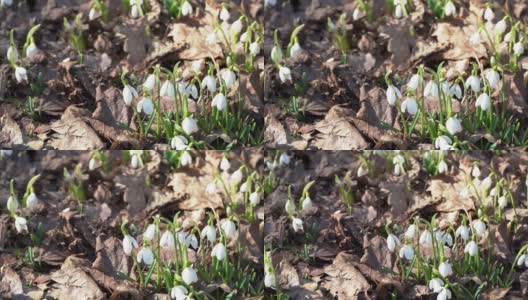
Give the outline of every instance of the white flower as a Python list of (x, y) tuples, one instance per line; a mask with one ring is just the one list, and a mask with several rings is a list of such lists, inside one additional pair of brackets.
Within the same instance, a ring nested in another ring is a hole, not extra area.
[(88, 166), (90, 171), (91, 171), (95, 170), (98, 166), (99, 165), (99, 161), (95, 159), (92, 157), (89, 162)]
[(524, 52), (525, 51), (524, 46), (522, 42), (518, 42), (514, 44), (513, 49), (514, 53), (518, 56), (521, 56)]
[(154, 74), (150, 74), (147, 78), (143, 84), (143, 88), (146, 90), (153, 90), (155, 86), (156, 82), (156, 78), (155, 78)]
[(202, 239), (206, 237), (208, 241), (212, 243), (216, 240), (216, 228), (210, 225), (206, 225), (202, 230), (200, 236)]
[(138, 168), (140, 164), (139, 157), (136, 155), (132, 155), (131, 160), (131, 167), (134, 169)]
[(361, 9), (358, 7), (356, 7), (353, 13), (353, 20), (355, 21), (359, 20), (359, 19), (364, 17), (366, 14), (363, 9)]
[(462, 90), (459, 84), (454, 83), (450, 88), (449, 91), (450, 96), (460, 100), (462, 97)]
[(506, 207), (508, 203), (507, 198), (505, 196), (501, 196), (500, 198), (499, 196), (498, 203), (500, 208), (502, 209)]
[(437, 300), (447, 300), (452, 298), (452, 294), (450, 290), (448, 288), (444, 287), (443, 286), (440, 292), (437, 297)]
[(467, 88), (469, 87), (474, 91), (472, 92), (478, 93), (480, 90), (480, 81), (479, 77), (475, 76), (476, 75), (472, 75), (468, 77), (465, 83), (465, 87)]
[(26, 51), (26, 55), (27, 57), (31, 57), (38, 53), (38, 49), (36, 45), (32, 42), (27, 48)]
[(471, 256), (476, 256), (478, 252), (478, 247), (475, 241), (474, 242), (473, 240), (466, 244), (466, 245), (464, 249), (464, 253), (468, 254)]
[(201, 85), (201, 89), (206, 88), (208, 89), (210, 93), (215, 93), (217, 88), (216, 85), (216, 79), (215, 77), (211, 75), (208, 75), (202, 80)]
[(255, 41), (256, 42), (252, 42), (249, 47), (250, 53), (254, 56), (258, 55), (259, 54), (261, 50), (260, 45), (260, 43)]
[(211, 103), (212, 107), (217, 107), (215, 108), (219, 111), (222, 111), (226, 109), (227, 105), (227, 100), (224, 94), (220, 93), (213, 98), (213, 99)]
[(493, 11), (490, 7), (487, 7), (484, 13), (484, 19), (489, 22), (491, 22), (495, 16), (495, 15)]
[(207, 184), (206, 189), (205, 188), (206, 193), (211, 194), (215, 194), (217, 191), (215, 182), (211, 182)]
[(290, 215), (294, 213), (295, 211), (295, 205), (291, 199), (288, 199), (285, 206), (285, 211)]
[(402, 6), (398, 4), (397, 6), (396, 4), (395, 13), (395, 17), (398, 18), (398, 19), (403, 17), (404, 13)]
[(478, 107), (484, 111), (487, 111), (491, 106), (491, 99), (489, 95), (485, 93), (482, 93), (477, 99), (475, 103), (475, 106)]
[(386, 91), (387, 100), (389, 104), (389, 105), (394, 106), (396, 102), (400, 97), (401, 99), (401, 93), (398, 88), (393, 85), (389, 85)]
[(493, 89), (497, 88), (498, 84), (500, 80), (500, 76), (498, 72), (496, 70), (492, 69), (488, 69), (486, 72), (485, 77), (487, 80), (491, 88)]
[(259, 204), (261, 199), (260, 194), (261, 193), (255, 192), (254, 192), (249, 195), (249, 200), (251, 205), (255, 206)]
[(229, 32), (231, 36), (234, 36), (238, 34), (242, 31), (243, 27), (243, 25), (240, 19), (238, 19), (232, 23), (229, 29)]
[(446, 122), (446, 128), (451, 135), (454, 135), (462, 131), (462, 126), (460, 121), (455, 117), (450, 117)]
[(472, 223), (472, 226), (476, 232), (479, 236), (486, 232), (486, 225), (482, 220), (478, 219)]
[(388, 250), (393, 253), (397, 245), (400, 245), (400, 241), (398, 237), (393, 234), (389, 234), (387, 238), (387, 242)]
[(198, 247), (198, 241), (195, 235), (194, 234), (190, 234), (186, 236), (185, 243), (188, 247), (190, 246), (192, 248), (196, 250)]
[(226, 219), (221, 225), (221, 229), (222, 229), (225, 235), (228, 239), (230, 239), (234, 237), (236, 233), (236, 227), (235, 223), (231, 220)]
[(192, 158), (191, 154), (187, 151), (184, 151), (182, 154), (181, 158), (180, 156), (180, 162), (182, 166), (187, 166), (192, 164)]
[(140, 10), (141, 12), (141, 9), (139, 5), (133, 4), (131, 8), (131, 17), (133, 18), (137, 18), (141, 15)]
[(193, 12), (193, 8), (191, 4), (187, 1), (186, 1), (182, 4), (181, 8), (181, 12), (183, 16), (187, 16), (192, 14)]
[(187, 293), (188, 295), (188, 290), (183, 286), (181, 285), (180, 285), (173, 287), (171, 290), (171, 298), (177, 300), (188, 300)]
[(220, 19), (223, 21), (228, 21), (230, 17), (230, 13), (229, 12), (226, 8), (227, 7), (222, 7), (220, 14)]
[(407, 84), (407, 88), (414, 90), (417, 90), (419, 86), (420, 80), (420, 76), (417, 74), (412, 75), (412, 76)]
[(16, 217), (15, 220), (15, 227), (18, 233), (20, 233), (28, 231), (27, 221), (25, 218), (21, 217)]
[(296, 42), (290, 49), (290, 57), (295, 57), (301, 54), (303, 50), (300, 45), (300, 44)]
[(231, 166), (230, 162), (229, 161), (226, 157), (223, 157), (220, 163), (220, 169), (223, 171), (228, 171)]
[(273, 62), (277, 63), (283, 59), (283, 55), (282, 51), (279, 47), (275, 46), (272, 49), (271, 53), (271, 57), (273, 61)]
[(412, 260), (414, 256), (414, 251), (411, 245), (406, 245), (400, 249), (399, 254), (400, 258), (404, 258), (408, 260)]
[(235, 82), (237, 78), (236, 79), (236, 75), (233, 70), (227, 69), (226, 69), (222, 71), (221, 77), (224, 81), (227, 88), (229, 89)]
[(304, 210), (311, 209), (313, 206), (311, 198), (308, 196), (303, 200), (302, 205), (302, 209)]
[(143, 240), (146, 241), (150, 241), (154, 239), (156, 231), (156, 227), (154, 224), (150, 224), (144, 232), (143, 235)]
[(3, 6), (8, 7), (12, 5), (13, 1), (14, 0), (1, 0), (0, 2), (0, 6)]
[(287, 81), (292, 81), (292, 76), (290, 68), (281, 66), (279, 69), (279, 77), (282, 83), (289, 82)]
[(125, 235), (122, 242), (123, 244), (123, 248), (125, 255), (130, 256), (132, 252), (133, 249), (138, 248), (138, 244), (136, 240), (131, 236), (129, 235)]
[(35, 193), (33, 192), (31, 192), (26, 199), (26, 207), (32, 207), (38, 204), (38, 199)]
[(302, 231), (303, 231), (303, 221), (299, 218), (294, 218), (296, 217), (292, 218), (292, 226), (295, 232)]
[(518, 258), (517, 262), (517, 266), (521, 266), (526, 263), (528, 257), (526, 256), (528, 255), (523, 254)]
[(160, 96), (163, 97), (168, 97), (174, 99), (175, 97), (175, 88), (173, 84), (170, 80), (166, 80), (163, 84), (160, 89)]
[(270, 6), (272, 7), (276, 5), (277, 1), (278, 0), (265, 0), (264, 3), (265, 7), (270, 7)]
[(505, 20), (503, 19), (496, 23), (494, 29), (495, 35), (499, 35), (505, 32), (507, 27), (507, 24)]
[(233, 184), (240, 184), (238, 183), (242, 182), (243, 177), (243, 173), (242, 173), (241, 169), (237, 169), (236, 171), (231, 174), (230, 179)]
[(183, 269), (181, 276), (184, 282), (188, 285), (190, 285), (198, 281), (198, 277), (196, 271), (191, 267), (185, 267), (187, 268)]
[(198, 132), (198, 126), (195, 120), (191, 117), (186, 117), (182, 122), (182, 128), (184, 132), (188, 135), (192, 135), (194, 133)]
[(418, 111), (418, 104), (414, 98), (407, 98), (402, 102), (401, 107), (402, 112), (406, 112), (414, 116)]
[(447, 163), (443, 160), (439, 162), (437, 166), (438, 172), (441, 174), (448, 172), (448, 167)]
[(424, 89), (424, 95), (425, 97), (429, 97), (438, 98), (439, 96), (439, 89), (437, 83), (431, 80), (429, 81), (428, 81)]
[(481, 176), (481, 171), (478, 165), (474, 165), (472, 169), (472, 175), (475, 179)]
[(175, 245), (175, 238), (173, 234), (168, 230), (166, 230), (163, 234), (160, 239), (160, 247), (165, 248), (174, 249)]
[(366, 168), (361, 165), (361, 167), (360, 165), (357, 171), (357, 176), (360, 177), (361, 177), (368, 174), (369, 172), (368, 168)]
[(453, 244), (453, 239), (450, 233), (444, 233), (440, 232), (440, 238), (437, 239), (442, 242), (445, 245), (447, 245), (451, 247)]
[(28, 81), (28, 79), (27, 70), (23, 67), (16, 67), (15, 70), (15, 77), (18, 83), (20, 83)]
[(173, 149), (180, 150), (186, 150), (188, 146), (188, 141), (185, 137), (181, 135), (176, 135), (178, 136), (174, 136), (171, 140), (171, 146)]
[(435, 148), (441, 150), (451, 150), (452, 148), (452, 141), (448, 136), (442, 135), (443, 136), (438, 136), (435, 140)]
[(403, 172), (404, 174), (404, 169), (402, 165), (401, 164), (397, 164), (395, 165), (394, 166), (394, 172), (393, 172), (395, 176), (400, 176)]
[(211, 256), (215, 258), (220, 261), (224, 260), (225, 259), (227, 255), (227, 251), (225, 245), (222, 243), (217, 243), (213, 248), (211, 252)]
[(430, 231), (426, 230), (424, 230), (421, 234), (419, 239), (419, 243), (423, 245), (432, 245), (432, 235)]
[(413, 239), (416, 233), (416, 228), (418, 227), (414, 224), (411, 224), (407, 229), (404, 235), (408, 239)]
[(138, 112), (142, 112), (142, 110), (145, 114), (150, 115), (154, 112), (154, 105), (150, 97), (145, 97), (137, 103), (137, 108)]
[(511, 32), (508, 32), (504, 37), (503, 41), (509, 43), (511, 41), (512, 37), (512, 36)]
[(16, 63), (18, 60), (19, 56), (18, 51), (15, 47), (11, 46), (9, 46), (7, 53), (7, 57), (8, 61), (13, 62), (11, 63)]
[(461, 239), (465, 241), (467, 241), (469, 238), (469, 230), (468, 226), (462, 225), (460, 225), (457, 229), (455, 233), (456, 238), (457, 237), (460, 236)]
[(142, 263), (142, 262), (147, 265), (152, 265), (154, 261), (154, 255), (151, 249), (149, 248), (144, 247), (138, 252), (137, 257), (137, 261), (138, 263)]
[(124, 101), (127, 106), (130, 106), (133, 100), (133, 99), (138, 97), (138, 92), (131, 86), (127, 84), (123, 89), (122, 94), (123, 92), (123, 97)]
[(398, 154), (394, 156), (392, 160), (393, 164), (404, 164), (405, 162), (405, 158), (400, 154)]
[(456, 8), (452, 1), (449, 1), (444, 8), (446, 17), (447, 16), (451, 16), (456, 14)]
[(449, 262), (443, 262), (438, 266), (438, 270), (441, 276), (445, 278), (453, 274), (453, 271), (451, 265), (450, 266)]
[(286, 153), (282, 153), (279, 159), (281, 165), (288, 165), (290, 162), (290, 156)]
[(434, 278), (429, 281), (429, 285), (428, 285), (431, 290), (436, 293), (440, 292), (443, 288), (444, 282), (439, 278)]

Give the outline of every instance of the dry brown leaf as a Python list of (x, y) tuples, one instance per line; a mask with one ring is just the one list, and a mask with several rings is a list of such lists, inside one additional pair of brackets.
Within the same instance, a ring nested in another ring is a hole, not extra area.
[(7, 115), (4, 115), (0, 120), (0, 145), (3, 145), (5, 147), (14, 147), (18, 145), (23, 145), (24, 141), (23, 138), (23, 134), (20, 128), (16, 122), (11, 118)]
[(443, 212), (449, 212), (463, 210), (469, 211), (475, 209), (475, 205), (472, 199), (468, 197), (464, 197), (460, 192), (466, 187), (465, 176), (461, 171), (455, 176), (441, 176), (431, 179), (427, 191), (431, 192), (432, 200), (439, 203), (435, 207), (436, 211)]
[(52, 135), (52, 139), (49, 143), (51, 147), (63, 150), (90, 150), (103, 148), (104, 144), (92, 127), (91, 127), (84, 121), (83, 117), (90, 113), (87, 110), (81, 109), (74, 106), (69, 106), (60, 119), (51, 124), (51, 129), (57, 133), (57, 134)]
[(330, 291), (331, 294), (339, 299), (358, 299), (359, 294), (364, 291), (370, 289), (370, 285), (361, 272), (355, 268), (352, 262), (354, 258), (344, 252), (340, 252), (337, 256), (332, 264), (324, 268), (325, 272), (330, 278), (325, 279), (323, 286)]
[(69, 256), (65, 261), (60, 270), (56, 271), (51, 274), (51, 280), (55, 282), (51, 287), (48, 295), (57, 299), (84, 299), (89, 300), (104, 299), (105, 296), (93, 278), (84, 271), (83, 267), (87, 262), (73, 256)]
[(322, 150), (347, 150), (364, 149), (368, 147), (368, 144), (355, 126), (351, 122), (349, 116), (353, 115), (353, 112), (349, 109), (342, 108), (338, 106), (333, 106), (323, 120), (316, 123), (315, 128), (319, 133), (315, 136), (314, 146)]
[(472, 34), (477, 31), (477, 27), (473, 25), (459, 26), (451, 23), (443, 22), (441, 23), (436, 23), (434, 31), (431, 35), (436, 37), (441, 44), (449, 44), (450, 46), (446, 51), (442, 53), (442, 58), (448, 60), (458, 60), (467, 59), (475, 57), (480, 58), (486, 56), (486, 49), (483, 44), (474, 45), (468, 42)]

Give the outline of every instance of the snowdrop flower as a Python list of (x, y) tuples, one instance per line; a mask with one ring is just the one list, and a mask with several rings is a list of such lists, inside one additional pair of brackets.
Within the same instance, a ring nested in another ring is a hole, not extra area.
[(276, 5), (277, 1), (278, 0), (266, 0), (264, 1), (265, 7), (272, 7)]
[(183, 16), (187, 16), (192, 14), (193, 12), (193, 8), (191, 4), (187, 1), (186, 1), (182, 4), (181, 8), (181, 12)]
[(10, 45), (7, 52), (7, 57), (8, 61), (13, 62), (11, 63), (16, 63), (18, 60), (19, 56), (18, 51), (15, 46)]
[(198, 281), (198, 277), (196, 271), (191, 267), (185, 267), (187, 268), (183, 269), (181, 276), (184, 282), (188, 285), (190, 285)]
[(411, 245), (406, 245), (400, 249), (399, 254), (400, 258), (404, 258), (410, 261), (411, 260), (413, 259), (414, 255), (414, 251)]
[(279, 159), (280, 164), (283, 165), (288, 165), (290, 162), (290, 156), (286, 153), (282, 153)]
[(14, 0), (0, 0), (0, 6), (8, 7), (12, 5), (13, 1)]
[(228, 239), (230, 239), (234, 237), (236, 233), (236, 227), (235, 223), (231, 220), (225, 220), (221, 225), (221, 227), (225, 235)]
[(389, 85), (386, 91), (387, 100), (389, 104), (389, 105), (394, 106), (396, 102), (400, 97), (401, 99), (401, 93), (398, 88), (393, 85)]
[(227, 69), (226, 69), (222, 72), (221, 77), (224, 81), (227, 88), (229, 89), (235, 82), (237, 78), (236, 79), (236, 75), (233, 70)]
[(508, 32), (504, 37), (504, 42), (508, 42), (507, 43), (511, 41), (512, 36), (511, 32)]
[(432, 245), (432, 235), (430, 231), (426, 230), (424, 230), (420, 236), (419, 239), (419, 243), (423, 245)]
[(213, 98), (213, 99), (211, 103), (212, 107), (217, 107), (215, 108), (219, 111), (222, 111), (226, 109), (227, 105), (227, 100), (224, 94), (220, 93)]
[(155, 86), (156, 80), (154, 74), (150, 74), (147, 78), (143, 84), (143, 88), (146, 90), (153, 90)]
[(176, 135), (178, 136), (174, 136), (171, 140), (171, 146), (173, 149), (180, 150), (186, 150), (188, 147), (188, 141), (185, 137), (181, 135)]
[(229, 29), (231, 36), (234, 36), (238, 34), (242, 31), (243, 27), (243, 25), (240, 19), (238, 19), (232, 23)]
[(440, 292), (443, 288), (444, 282), (439, 278), (434, 278), (430, 280), (428, 285), (431, 290), (436, 293)]
[(183, 286), (179, 285), (174, 287), (171, 289), (171, 298), (177, 300), (188, 300), (187, 293), (188, 295), (188, 290)]
[(398, 237), (393, 234), (389, 234), (387, 238), (387, 242), (388, 250), (393, 253), (397, 245), (400, 245), (400, 241)]
[(144, 232), (143, 235), (143, 240), (146, 241), (151, 241), (154, 239), (156, 231), (156, 227), (154, 224), (150, 224)]
[(212, 257), (218, 259), (216, 260), (222, 261), (226, 258), (227, 254), (227, 251), (225, 245), (222, 243), (217, 243), (213, 248), (211, 252), (211, 255)]
[(405, 235), (405, 238), (409, 239), (413, 239), (416, 233), (416, 228), (418, 227), (414, 224), (411, 224), (407, 229), (404, 235)]
[(462, 97), (462, 90), (460, 86), (460, 85), (455, 83), (455, 84), (452, 85), (449, 90), (449, 94), (453, 97), (460, 100)]
[(125, 255), (130, 256), (132, 252), (133, 249), (138, 248), (138, 244), (136, 240), (131, 236), (129, 235), (125, 235), (122, 242)]
[(464, 249), (464, 253), (468, 254), (473, 257), (474, 256), (476, 256), (478, 252), (478, 247), (475, 241), (474, 242), (473, 240), (466, 244), (466, 245)]
[(487, 7), (484, 13), (484, 19), (489, 22), (490, 22), (494, 19), (495, 15), (493, 11), (490, 7)]
[(181, 158), (180, 156), (180, 162), (182, 166), (187, 166), (192, 164), (192, 158), (191, 154), (187, 151), (184, 151), (182, 154)]
[(437, 168), (439, 173), (442, 174), (448, 172), (448, 166), (444, 160), (442, 160), (438, 163)]
[(291, 199), (288, 199), (285, 206), (285, 211), (290, 215), (294, 213), (295, 211), (295, 205)]
[(220, 14), (220, 19), (225, 22), (227, 22), (229, 19), (230, 18), (230, 14), (226, 7), (222, 7)]
[(260, 193), (256, 192), (254, 192), (249, 195), (249, 201), (251, 205), (255, 206), (259, 204), (261, 200), (261, 198)]
[(93, 158), (91, 158), (88, 165), (90, 171), (92, 171), (96, 169), (99, 165), (99, 161)]
[(215, 93), (217, 88), (216, 85), (216, 79), (215, 77), (211, 75), (207, 75), (202, 81), (201, 83), (201, 87), (202, 89), (206, 88), (208, 89), (210, 93)]
[(478, 219), (472, 223), (472, 226), (476, 232), (479, 236), (486, 232), (486, 226), (484, 222), (482, 220)]
[(175, 88), (173, 84), (170, 80), (166, 80), (163, 84), (160, 89), (160, 96), (163, 97), (168, 97), (174, 99), (175, 97)]
[(271, 57), (273, 61), (273, 62), (277, 63), (283, 59), (283, 55), (282, 51), (279, 47), (275, 46), (272, 49), (271, 53)]
[(260, 44), (261, 43), (254, 41), (256, 42), (252, 42), (249, 47), (250, 52), (253, 56), (257, 56), (260, 52), (261, 51)]
[(166, 230), (163, 234), (160, 239), (160, 247), (165, 248), (174, 249), (175, 245), (175, 238), (173, 234), (168, 230)]
[(398, 18), (398, 19), (403, 17), (404, 13), (402, 6), (398, 4), (397, 6), (396, 4), (395, 11), (395, 17)]
[(444, 287), (442, 287), (437, 297), (437, 300), (447, 300), (452, 298), (452, 294), (451, 292), (448, 288)]
[(242, 182), (243, 177), (243, 173), (242, 173), (241, 169), (239, 169), (237, 170), (231, 174), (230, 179), (232, 183), (236, 185)]
[(442, 135), (443, 136), (438, 136), (435, 140), (435, 148), (441, 150), (451, 150), (452, 148), (452, 141), (448, 136)]
[(462, 225), (460, 225), (457, 229), (455, 233), (455, 237), (461, 236), (460, 237), (461, 239), (465, 241), (469, 240), (469, 230), (468, 226)]
[(462, 126), (460, 121), (455, 117), (450, 117), (446, 122), (446, 128), (451, 135), (454, 135), (462, 131)]
[(200, 236), (202, 239), (206, 237), (208, 241), (212, 243), (216, 240), (216, 228), (210, 225), (206, 225), (202, 230)]
[(500, 208), (503, 209), (507, 206), (508, 202), (506, 197), (505, 196), (501, 196), (500, 198), (499, 196), (498, 203)]
[(198, 249), (198, 241), (195, 235), (194, 234), (190, 234), (186, 237), (185, 242), (185, 243), (189, 248), (189, 246), (194, 249)]
[(27, 221), (25, 218), (21, 217), (16, 217), (15, 220), (15, 227), (18, 233), (22, 233), (28, 231)]
[(439, 272), (442, 277), (447, 277), (453, 274), (453, 271), (451, 265), (448, 263), (450, 262), (443, 262), (439, 264), (438, 270)]
[(142, 112), (142, 110), (145, 114), (150, 115), (154, 112), (154, 105), (150, 97), (145, 97), (137, 103), (137, 108), (138, 112)]
[(407, 84), (407, 88), (414, 90), (417, 90), (419, 86), (420, 80), (420, 78), (418, 74), (417, 74), (412, 75), (412, 76)]
[(398, 164), (394, 165), (394, 170), (393, 172), (395, 176), (400, 176), (403, 172), (404, 174), (404, 168), (401, 164)]
[(475, 179), (480, 177), (481, 175), (481, 171), (478, 165), (474, 165), (472, 169), (472, 173), (471, 173), (472, 175)]
[(26, 207), (32, 207), (38, 204), (38, 199), (35, 193), (33, 192), (31, 192), (28, 196), (26, 200)]
[(452, 16), (456, 14), (456, 8), (452, 1), (449, 1), (444, 8), (446, 17), (447, 16)]
[(139, 263), (143, 263), (147, 265), (152, 265), (152, 264), (154, 261), (154, 255), (151, 249), (149, 248), (144, 247), (138, 252), (137, 257), (137, 262)]
[(424, 89), (424, 95), (425, 97), (429, 97), (438, 98), (439, 96), (439, 89), (437, 83), (431, 80), (429, 81), (428, 81)]
[(194, 133), (198, 132), (198, 126), (195, 120), (191, 117), (186, 117), (182, 122), (182, 128), (184, 132), (188, 135), (192, 135)]
[(465, 83), (465, 88), (471, 87), (470, 88), (474, 91), (472, 92), (478, 93), (480, 90), (480, 80), (477, 76), (473, 75), (472, 75), (468, 77)]
[(311, 198), (308, 196), (303, 200), (302, 205), (302, 209), (304, 210), (311, 209), (313, 206)]
[(491, 99), (489, 95), (485, 93), (482, 93), (477, 99), (475, 103), (475, 106), (478, 107), (484, 111), (487, 111), (491, 106)]
[(130, 106), (133, 100), (133, 99), (138, 97), (138, 92), (131, 86), (127, 84), (127, 85), (124, 87), (122, 92), (124, 101), (127, 106)]
[(360, 177), (367, 175), (369, 172), (368, 168), (362, 167), (364, 166), (359, 166), (358, 170), (357, 171), (357, 176)]
[(136, 155), (132, 155), (131, 160), (131, 167), (134, 169), (138, 168), (140, 165), (139, 157)]
[(289, 82), (287, 81), (292, 81), (292, 76), (290, 68), (281, 66), (279, 69), (279, 77), (282, 83)]
[(496, 23), (494, 29), (495, 35), (498, 35), (502, 34), (506, 31), (507, 25), (505, 20), (503, 19)]
[(523, 254), (518, 258), (517, 262), (517, 266), (521, 267), (524, 263), (528, 268), (528, 256), (526, 254)]
[(303, 221), (299, 218), (294, 218), (296, 217), (292, 218), (292, 225), (295, 232), (302, 231), (303, 231)]
[[(27, 57), (31, 57), (38, 53), (38, 49), (36, 45), (32, 42), (27, 48), (26, 51), (26, 55)], [(515, 47), (514, 48), (515, 50)]]
[(402, 102), (401, 107), (402, 112), (406, 112), (414, 116), (418, 111), (418, 104), (414, 98), (407, 98)]
[(353, 20), (356, 21), (364, 17), (366, 14), (364, 10), (358, 7), (356, 7), (353, 13)]
[(518, 56), (521, 56), (524, 52), (525, 50), (522, 42), (518, 42), (514, 44), (513, 49), (514, 53)]
[(485, 77), (487, 80), (491, 88), (493, 89), (497, 88), (498, 84), (500, 80), (500, 76), (498, 72), (496, 70), (492, 69), (488, 69), (485, 75)]
[(23, 67), (18, 67), (18, 65), (15, 69), (15, 77), (18, 83), (20, 83), (28, 81), (28, 79), (27, 70)]
[(225, 172), (225, 171), (230, 170), (228, 169), (232, 166), (231, 165), (229, 161), (226, 157), (223, 157), (220, 163), (220, 169)]
[(296, 42), (291, 48), (290, 51), (290, 57), (295, 57), (301, 54), (303, 50), (302, 49), (299, 43)]

